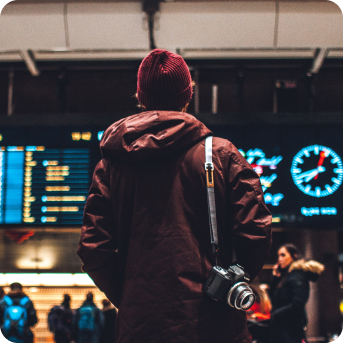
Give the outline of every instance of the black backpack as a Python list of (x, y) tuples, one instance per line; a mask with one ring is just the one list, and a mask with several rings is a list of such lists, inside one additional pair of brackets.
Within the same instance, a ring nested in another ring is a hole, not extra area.
[(68, 327), (68, 316), (67, 309), (63, 306), (54, 306), (50, 311), (48, 315), (48, 322), (49, 330), (54, 333), (58, 332), (59, 333), (67, 333), (71, 330)]

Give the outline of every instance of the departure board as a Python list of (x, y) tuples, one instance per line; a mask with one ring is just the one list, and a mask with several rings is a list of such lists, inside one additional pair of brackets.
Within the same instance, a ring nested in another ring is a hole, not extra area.
[(10, 146), (1, 148), (0, 163), (1, 176), (0, 205), (0, 224), (19, 224), (23, 223), (30, 224), (80, 224), (82, 220), (83, 208), (87, 197), (90, 178), (90, 158), (89, 149), (49, 149), (42, 146)]
[[(225, 138), (232, 142), (260, 177), (265, 202), (272, 214), (274, 225), (293, 228), (328, 228), (340, 227), (343, 220), (343, 207), (341, 201), (343, 197), (343, 142), (341, 138), (342, 127), (337, 126), (260, 126), (219, 126), (209, 127), (215, 136)], [(105, 127), (66, 127), (0, 128), (0, 223), (1, 227), (18, 226), (81, 226), (83, 211), (88, 194), (94, 169), (101, 158), (99, 144)]]

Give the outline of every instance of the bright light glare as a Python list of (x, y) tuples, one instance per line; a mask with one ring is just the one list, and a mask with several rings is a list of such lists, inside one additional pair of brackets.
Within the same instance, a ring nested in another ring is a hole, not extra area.
[(70, 274), (64, 273), (43, 273), (39, 274), (31, 273), (23, 273), (17, 274), (13, 273), (9, 273), (5, 274), (0, 274), (0, 286), (8, 286), (14, 282), (20, 282), (24, 286), (33, 286), (31, 287), (40, 286), (94, 286), (93, 282), (87, 274), (83, 273)]

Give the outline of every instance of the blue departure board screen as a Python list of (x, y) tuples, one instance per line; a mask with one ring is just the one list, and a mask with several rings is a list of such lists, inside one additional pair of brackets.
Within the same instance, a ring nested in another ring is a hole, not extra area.
[(38, 128), (15, 128), (2, 129), (0, 133), (0, 225), (15, 225), (48, 226), (52, 225), (67, 226), (79, 226), (82, 222), (83, 210), (87, 198), (92, 175), (95, 166), (100, 159), (98, 131), (81, 130), (63, 127), (56, 128), (46, 127)]
[(90, 156), (89, 149), (48, 149), (43, 146), (10, 146), (1, 148), (0, 157), (1, 180), (0, 201), (0, 224), (23, 224), (81, 224), (83, 209), (88, 193), (91, 172), (90, 167)]
[[(293, 228), (309, 227), (332, 228), (340, 226), (343, 220), (343, 208), (341, 199), (343, 198), (343, 142), (341, 138), (342, 127), (324, 126), (318, 127), (262, 126), (215, 126), (210, 128), (214, 135), (230, 140), (251, 165), (260, 177), (265, 201), (273, 216), (274, 225)], [(94, 168), (101, 158), (99, 147), (99, 142), (106, 127), (40, 127), (38, 128), (5, 128), (0, 131), (0, 225), (5, 226), (80, 226)]]

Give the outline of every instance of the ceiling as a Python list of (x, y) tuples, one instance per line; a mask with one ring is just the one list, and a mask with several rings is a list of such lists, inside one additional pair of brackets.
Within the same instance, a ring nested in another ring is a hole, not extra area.
[(308, 58), (313, 59), (313, 71), (317, 73), (325, 58), (343, 58), (343, 17), (338, 6), (332, 2), (324, 0), (265, 0), (261, 1), (237, 0), (220, 1), (202, 0), (185, 1), (181, 0), (161, 2), (159, 10), (153, 17), (153, 29), (149, 39), (149, 16), (143, 12), (141, 1), (134, 0), (130, 1), (108, 0), (103, 1), (75, 0), (62, 1), (54, 0), (17, 0), (8, 4), (2, 11), (0, 25), (0, 63), (13, 62), (24, 62), (34, 76), (39, 74), (35, 61), (83, 61), (140, 60), (148, 54), (152, 46), (151, 41), (152, 35), (156, 47), (174, 51), (189, 59), (277, 59)]

